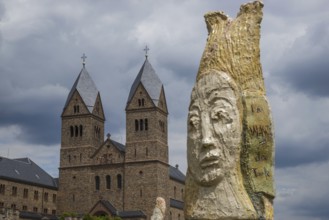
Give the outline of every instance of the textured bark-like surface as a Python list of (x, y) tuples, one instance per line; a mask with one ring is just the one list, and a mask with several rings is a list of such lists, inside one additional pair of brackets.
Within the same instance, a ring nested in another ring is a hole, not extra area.
[(192, 92), (189, 110), (187, 150), (188, 156), (188, 165), (185, 200), (185, 219), (258, 219), (262, 217), (268, 220), (273, 220), (273, 201), (275, 194), (273, 174), (274, 166), (274, 144), (273, 129), (270, 109), (266, 98), (260, 56), (260, 25), (262, 18), (263, 2), (256, 1), (242, 5), (238, 14), (234, 21), (222, 12), (212, 12), (205, 15), (208, 32), (208, 37), (206, 47), (202, 56), (195, 86)]

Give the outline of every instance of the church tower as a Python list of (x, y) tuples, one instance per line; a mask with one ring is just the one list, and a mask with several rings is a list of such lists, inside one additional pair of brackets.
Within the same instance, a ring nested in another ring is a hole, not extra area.
[(100, 94), (88, 72), (83, 61), (83, 67), (74, 83), (68, 96), (61, 116), (62, 121), (59, 177), (58, 212), (66, 211), (68, 206), (74, 210), (73, 205), (81, 198), (77, 198), (81, 195), (81, 190), (85, 191), (86, 189), (81, 189), (78, 187), (83, 185), (77, 182), (88, 184), (90, 182), (90, 178), (87, 173), (89, 173), (88, 168), (93, 162), (91, 156), (95, 151), (104, 141), (104, 123), (105, 119), (101, 99)]
[(126, 107), (126, 150), (125, 161), (124, 210), (142, 210), (147, 216), (151, 216), (155, 203), (156, 197), (160, 196), (164, 198), (169, 205), (169, 196), (167, 191), (169, 183), (168, 146), (168, 140), (167, 121), (168, 113), (164, 89), (161, 81), (146, 56), (145, 61), (131, 87)]

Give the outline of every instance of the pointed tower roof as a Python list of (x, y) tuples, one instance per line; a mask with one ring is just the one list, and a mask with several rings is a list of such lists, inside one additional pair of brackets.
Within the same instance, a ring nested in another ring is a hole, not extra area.
[(129, 103), (134, 95), (137, 88), (140, 83), (142, 84), (151, 98), (154, 103), (157, 107), (161, 91), (163, 85), (161, 81), (153, 68), (146, 57), (145, 61), (140, 70), (134, 82), (131, 87), (127, 103)]
[(66, 108), (73, 95), (76, 89), (78, 91), (80, 95), (87, 107), (90, 113), (94, 110), (93, 109), (97, 96), (99, 92), (94, 82), (87, 71), (85, 67), (84, 65), (74, 84), (67, 98), (64, 108)]

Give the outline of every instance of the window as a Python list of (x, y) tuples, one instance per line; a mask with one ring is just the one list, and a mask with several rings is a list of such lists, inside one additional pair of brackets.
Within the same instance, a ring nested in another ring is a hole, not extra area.
[(33, 212), (37, 213), (38, 212), (38, 208), (37, 207), (33, 207)]
[(79, 132), (78, 131), (78, 126), (75, 126), (75, 137), (77, 137)]
[(137, 118), (135, 121), (135, 131), (138, 131), (139, 127), (139, 124)]
[(75, 105), (74, 108), (74, 113), (79, 113), (79, 105)]
[(83, 134), (83, 126), (81, 125), (79, 126), (80, 136), (84, 135)]
[(73, 137), (74, 135), (74, 130), (73, 126), (70, 126), (70, 136)]
[(23, 198), (28, 198), (28, 189), (25, 188), (23, 192)]
[(145, 130), (148, 130), (148, 119), (144, 119), (145, 126)]
[(17, 187), (13, 186), (12, 189), (12, 196), (17, 196)]
[(11, 204), (11, 209), (16, 209), (16, 204), (12, 203), (14, 204)]
[(95, 189), (98, 190), (100, 189), (100, 177), (99, 176), (95, 176)]
[(161, 131), (164, 132), (165, 132), (165, 123), (163, 121), (159, 120), (159, 126)]
[(53, 194), (53, 203), (56, 203), (57, 198), (56, 194)]
[(181, 189), (181, 196), (183, 200), (184, 198), (184, 189)]
[(5, 193), (5, 185), (4, 184), (0, 184), (0, 194), (4, 195)]
[(56, 210), (52, 210), (52, 215), (56, 215)]
[(44, 201), (46, 201), (47, 203), (48, 199), (48, 192), (45, 192), (44, 195)]
[(142, 132), (143, 128), (143, 123), (144, 125), (143, 120), (144, 119), (140, 119), (140, 129)]
[(2, 202), (0, 202), (0, 208), (3, 208), (4, 207), (4, 203)]
[(176, 186), (174, 186), (174, 198), (176, 198)]
[(112, 176), (108, 175), (106, 177), (106, 188), (109, 189), (111, 188), (111, 177)]
[(27, 211), (27, 206), (23, 205), (22, 209), (23, 211)]
[(100, 138), (100, 128), (98, 126), (94, 126), (95, 136), (96, 138)]
[(37, 200), (38, 200), (38, 191), (34, 191), (34, 199)]
[(44, 214), (47, 214), (48, 213), (48, 209), (46, 207), (44, 210)]
[(117, 177), (117, 186), (120, 190), (122, 187), (122, 178), (121, 174), (118, 174)]
[(140, 99), (138, 99), (138, 106), (141, 107), (139, 106), (144, 106), (145, 102), (144, 98)]

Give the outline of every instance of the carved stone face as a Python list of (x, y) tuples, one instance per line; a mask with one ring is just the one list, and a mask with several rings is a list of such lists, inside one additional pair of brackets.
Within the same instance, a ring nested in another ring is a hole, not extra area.
[(237, 104), (237, 98), (232, 86), (234, 84), (232, 80), (226, 73), (213, 72), (203, 76), (196, 84), (192, 92), (188, 118), (188, 168), (194, 179), (201, 185), (210, 186), (216, 184), (228, 176), (233, 174), (239, 162), (239, 153), (241, 137), (241, 126), (239, 112)]

